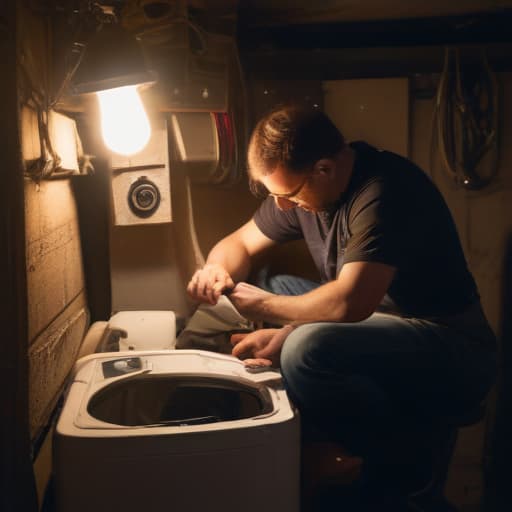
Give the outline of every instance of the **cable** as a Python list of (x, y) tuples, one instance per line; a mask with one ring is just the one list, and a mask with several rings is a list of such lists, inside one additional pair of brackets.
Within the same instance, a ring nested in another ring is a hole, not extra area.
[[(471, 190), (480, 190), (491, 183), (498, 171), (498, 91), (496, 81), (483, 50), (477, 62), (473, 61), (462, 66), (459, 49), (446, 48), (443, 69), (440, 79), (436, 99), (434, 129), (443, 167), (458, 186)], [(488, 167), (488, 173), (483, 173), (484, 167)]]
[[(29, 45), (18, 49), (17, 58), (17, 64), (20, 71), (22, 103), (35, 111), (37, 119), (40, 151), (40, 157), (29, 163), (25, 169), (25, 175), (38, 181), (49, 176), (60, 164), (60, 159), (54, 150), (50, 138), (48, 128), (48, 119), (49, 115), (48, 102), (48, 84), (46, 79), (41, 79), (37, 80), (39, 87), (36, 87), (34, 80), (26, 65), (27, 59), (30, 63), (35, 62)], [(48, 26), (46, 36), (48, 39)]]
[(75, 63), (68, 69), (62, 82), (58, 90), (50, 104), (50, 108), (54, 108), (60, 100), (65, 90), (66, 90), (74, 75), (80, 65), (84, 55), (85, 55), (86, 45), (83, 43), (76, 41), (72, 45), (71, 53), (76, 55)]
[[(21, 87), (22, 93), (22, 104), (26, 105), (35, 111), (37, 117), (40, 151), (40, 157), (27, 164), (25, 170), (25, 175), (35, 180), (64, 178), (77, 173), (74, 169), (62, 169), (60, 156), (54, 150), (49, 131), (49, 122), (50, 112), (56, 108), (79, 66), (86, 51), (86, 37), (92, 21), (96, 30), (104, 23), (110, 23), (118, 21), (113, 7), (101, 5), (100, 3), (82, 0), (78, 9), (73, 10), (74, 19), (78, 21), (71, 36), (73, 42), (68, 54), (65, 58), (66, 64), (65, 74), (55, 95), (51, 95), (48, 80), (37, 80), (38, 88), (26, 66), (26, 58), (22, 58), (18, 55), (18, 66), (21, 71), (22, 81)], [(46, 36), (46, 57), (51, 54), (50, 42), (51, 27), (47, 25)], [(32, 56), (29, 46), (23, 50), (29, 55)], [(51, 13), (46, 13), (49, 25)]]
[[(247, 106), (247, 89), (238, 51), (234, 39), (212, 34), (211, 39), (217, 39), (218, 43), (228, 46), (231, 52), (228, 73), (230, 77), (228, 84), (228, 112), (223, 114), (216, 114), (217, 132), (219, 136), (220, 151), (221, 155), (218, 172), (211, 184), (229, 186), (237, 183), (243, 174), (241, 167), (243, 165), (248, 133)], [(235, 70), (231, 74), (231, 65)]]

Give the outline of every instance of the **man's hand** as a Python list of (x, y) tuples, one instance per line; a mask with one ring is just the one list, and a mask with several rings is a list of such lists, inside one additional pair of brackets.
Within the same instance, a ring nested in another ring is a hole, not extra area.
[(239, 282), (229, 294), (229, 298), (241, 315), (251, 320), (265, 320), (264, 315), (266, 312), (266, 302), (275, 295), (257, 287), (244, 282)]
[(204, 267), (196, 271), (189, 283), (187, 287), (187, 291), (193, 300), (209, 303), (213, 305), (217, 303), (219, 296), (226, 290), (232, 289), (235, 285), (229, 273), (220, 264), (206, 264)]
[(234, 347), (231, 353), (235, 356), (245, 360), (246, 363), (279, 366), (279, 360), (282, 346), (289, 333), (293, 330), (293, 326), (287, 325), (279, 329), (262, 329), (249, 333), (232, 334), (231, 343)]

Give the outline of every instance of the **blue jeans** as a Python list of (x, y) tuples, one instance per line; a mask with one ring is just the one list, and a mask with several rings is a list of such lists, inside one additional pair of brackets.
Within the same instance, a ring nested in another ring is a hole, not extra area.
[[(301, 325), (290, 334), (283, 345), (281, 356), (281, 369), (288, 393), (301, 412), (304, 435), (342, 443), (354, 453), (365, 457), (367, 472), (379, 467), (375, 472), (382, 485), (389, 486), (394, 477), (392, 461), (407, 461), (408, 455), (412, 458), (419, 441), (426, 436), (435, 423), (476, 406), (485, 396), (493, 383), (496, 370), (496, 356), (494, 351), (462, 335), (453, 329), (424, 320), (403, 318), (387, 314), (375, 313), (365, 320), (357, 323), (337, 323), (321, 322)], [(305, 293), (320, 285), (313, 282), (291, 276), (274, 276), (261, 285), (268, 290), (281, 295), (296, 295)]]

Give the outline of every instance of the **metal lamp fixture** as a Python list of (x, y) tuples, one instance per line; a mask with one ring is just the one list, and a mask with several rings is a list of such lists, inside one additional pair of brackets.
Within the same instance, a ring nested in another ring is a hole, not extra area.
[(137, 88), (138, 86), (154, 82), (154, 76), (146, 69), (143, 54), (136, 40), (116, 22), (102, 24), (100, 29), (92, 38), (85, 48), (85, 52), (71, 84), (71, 90), (75, 94), (97, 93), (101, 117), (101, 130), (104, 142), (111, 151), (128, 156), (140, 152), (147, 144), (151, 135), (151, 127)]
[(100, 30), (95, 34), (87, 44), (83, 58), (74, 76), (71, 87), (73, 94), (81, 94), (97, 92), (103, 90), (133, 85), (140, 85), (155, 82), (155, 77), (146, 68), (141, 48), (133, 36), (128, 33), (117, 23), (107, 23), (102, 25)]

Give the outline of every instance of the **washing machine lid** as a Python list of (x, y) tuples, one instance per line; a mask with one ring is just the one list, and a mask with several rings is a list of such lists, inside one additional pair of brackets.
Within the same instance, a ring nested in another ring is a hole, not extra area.
[(256, 374), (247, 372), (242, 362), (231, 356), (196, 350), (177, 350), (179, 351), (114, 353), (89, 355), (78, 362), (73, 384), (82, 386), (82, 398), (73, 422), (76, 427), (83, 429), (117, 429), (163, 427), (192, 427), (196, 425), (264, 418), (277, 414), (284, 404), (276, 395), (276, 389), (282, 389), (281, 375), (278, 371), (272, 370)]
[[(281, 382), (282, 378), (279, 370), (273, 368), (257, 373), (252, 373), (248, 371), (241, 360), (233, 356), (202, 350), (156, 350), (154, 351), (133, 351), (102, 353), (91, 354), (78, 360), (74, 369), (74, 381), (91, 382), (100, 382), (112, 377), (133, 376), (135, 372), (148, 373), (146, 372), (161, 373), (175, 372), (191, 374), (217, 376), (221, 377), (228, 376), (236, 380), (270, 384)], [(104, 369), (110, 366), (114, 368), (110, 371)], [(101, 363), (101, 370), (97, 367)]]

